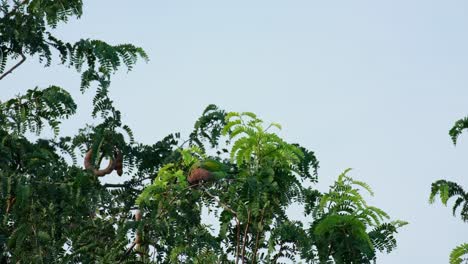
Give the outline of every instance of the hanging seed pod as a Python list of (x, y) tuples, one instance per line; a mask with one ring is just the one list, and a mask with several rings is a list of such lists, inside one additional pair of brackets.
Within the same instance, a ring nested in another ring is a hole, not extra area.
[[(135, 250), (138, 251), (140, 250), (142, 240), (141, 237), (140, 231), (137, 230), (135, 239), (134, 244), (135, 242)], [(141, 211), (139, 210), (138, 209), (135, 213), (135, 220), (137, 221), (141, 221), (142, 217)]]
[(114, 153), (115, 159), (115, 169), (118, 175), (121, 176), (122, 176), (123, 172), (123, 155), (120, 150), (116, 150)]
[(12, 196), (10, 196), (7, 200), (6, 214), (7, 213), (9, 213), (16, 200), (16, 197)]
[(115, 166), (115, 162), (113, 158), (111, 158), (110, 157), (108, 166), (104, 169), (100, 169), (94, 168), (94, 167), (91, 162), (92, 158), (92, 149), (90, 149), (86, 154), (84, 158), (84, 168), (88, 170), (92, 171), (95, 176), (100, 177), (104, 176), (111, 173), (114, 170)]

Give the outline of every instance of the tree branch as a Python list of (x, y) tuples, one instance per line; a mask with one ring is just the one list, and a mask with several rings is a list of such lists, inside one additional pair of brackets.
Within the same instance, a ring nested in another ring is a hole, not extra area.
[(202, 187), (201, 187), (205, 192), (207, 194), (211, 197), (222, 207), (228, 211), (234, 214), (236, 217), (237, 219), (237, 215), (238, 215), (236, 211), (235, 211), (225, 204), (221, 202), (218, 198), (209, 192), (208, 191), (206, 188)]
[(282, 250), (283, 252), (284, 246), (284, 242), (281, 242), (279, 246), (280, 246), (278, 253), (276, 254), (275, 255), (272, 261), (272, 263), (277, 263), (277, 261), (281, 255)]
[(240, 223), (237, 219), (236, 217), (237, 224), (236, 225), (237, 232), (236, 230), (236, 260), (235, 264), (238, 264), (239, 257), (240, 243), (239, 244), (240, 236)]
[(203, 189), (205, 193), (209, 195), (211, 197), (222, 207), (226, 210), (234, 214), (236, 223), (237, 230), (236, 241), (236, 252), (235, 257), (236, 255), (236, 262), (234, 263), (238, 264), (239, 256), (239, 250), (240, 245), (239, 241), (240, 231), (240, 222), (238, 218), (238, 213), (225, 204), (220, 201), (217, 197), (210, 193), (207, 189), (202, 186), (201, 185), (201, 189)]
[(248, 229), (250, 222), (251, 212), (252, 211), (248, 210), (248, 214), (247, 223), (244, 231), (244, 235), (242, 247), (242, 254), (241, 252), (242, 264), (246, 263), (245, 262), (245, 251), (246, 243), (248, 235)]
[(107, 183), (102, 185), (104, 186), (102, 187), (107, 188), (119, 188), (126, 187), (129, 185), (127, 184), (117, 184)]
[(23, 63), (26, 59), (26, 57), (21, 53), (20, 55), (22, 59), (10, 69), (4, 73), (0, 76), (0, 80), (1, 80), (6, 76), (9, 74)]
[[(253, 253), (253, 258), (252, 263), (255, 263), (257, 256), (258, 247), (260, 235), (260, 231), (261, 230), (257, 229), (256, 239), (255, 241), (255, 245)], [(263, 208), (261, 214), (260, 222), (259, 222), (263, 227), (263, 221), (265, 208)]]
[[(141, 244), (141, 235), (137, 229), (136, 231), (136, 236), (134, 241), (131, 245), (126, 251), (120, 260), (119, 263), (122, 263), (129, 255), (133, 250), (135, 248), (136, 251), (138, 251)], [(141, 221), (142, 215), (141, 211), (138, 208), (137, 211), (135, 214), (135, 221), (137, 222)]]

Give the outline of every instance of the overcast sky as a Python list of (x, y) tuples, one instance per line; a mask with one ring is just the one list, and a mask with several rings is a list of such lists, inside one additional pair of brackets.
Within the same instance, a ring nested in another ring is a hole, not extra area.
[[(270, 0), (204, 1), (158, 1), (86, 0), (83, 19), (60, 26), (58, 35), (70, 41), (86, 38), (102, 39), (114, 44), (131, 43), (144, 47), (150, 57), (150, 63), (140, 63), (128, 75), (124, 70), (113, 78), (112, 95), (123, 114), (124, 121), (132, 127), (138, 140), (145, 143), (155, 142), (169, 133), (180, 131), (186, 136), (206, 105), (214, 103), (229, 111), (253, 111), (266, 121), (280, 122), (283, 126), (282, 136), (315, 151), (320, 161), (318, 189), (325, 191), (343, 169), (353, 167), (351, 177), (370, 183), (376, 194), (368, 202), (385, 210), (394, 218), (411, 222), (398, 235), (398, 249), (390, 254), (379, 256), (378, 264), (409, 263), (447, 264), (451, 249), (468, 240), (468, 226), (451, 215), (451, 209), (438, 204), (428, 205), (431, 182), (443, 178), (459, 182), (467, 188), (468, 135), (462, 136), (456, 148), (451, 144), (448, 132), (454, 121), (468, 114), (468, 1), (404, 0), (370, 1), (276, 1)], [(79, 92), (79, 74), (58, 65), (45, 69), (30, 59), (26, 64), (1, 82), (0, 100), (4, 100), (29, 88), (57, 84), (72, 91), (79, 105), (79, 114), (64, 124), (63, 133), (72, 134), (86, 122), (91, 122), (89, 116), (93, 91), (81, 96)]]

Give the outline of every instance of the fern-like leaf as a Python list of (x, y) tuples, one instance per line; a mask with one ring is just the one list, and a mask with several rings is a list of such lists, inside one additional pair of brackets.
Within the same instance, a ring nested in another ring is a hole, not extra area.
[(460, 264), (464, 261), (468, 261), (468, 244), (466, 243), (458, 246), (454, 249), (452, 251), (450, 255), (450, 261), (449, 259), (450, 264)]

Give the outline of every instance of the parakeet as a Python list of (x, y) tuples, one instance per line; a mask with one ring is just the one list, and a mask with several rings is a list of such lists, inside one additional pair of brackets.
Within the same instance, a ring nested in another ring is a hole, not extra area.
[(227, 169), (225, 165), (220, 162), (216, 160), (210, 159), (205, 159), (207, 160), (197, 162), (192, 165), (189, 173), (188, 182), (191, 184), (195, 184), (201, 181), (220, 180), (218, 179), (224, 178), (227, 174)]

